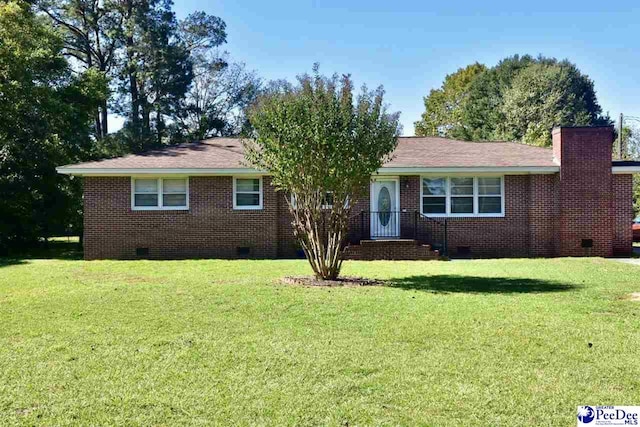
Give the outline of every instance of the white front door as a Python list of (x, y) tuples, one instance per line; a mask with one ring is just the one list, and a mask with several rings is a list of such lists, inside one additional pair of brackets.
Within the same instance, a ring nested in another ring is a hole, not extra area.
[(371, 204), (370, 223), (371, 239), (399, 238), (400, 234), (400, 226), (399, 222), (400, 218), (399, 205), (399, 178), (377, 178), (372, 181), (371, 188)]

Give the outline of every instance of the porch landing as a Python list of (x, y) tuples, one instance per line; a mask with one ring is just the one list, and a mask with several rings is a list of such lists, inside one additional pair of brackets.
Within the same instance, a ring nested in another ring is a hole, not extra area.
[(361, 240), (359, 244), (349, 244), (344, 250), (344, 259), (355, 260), (436, 260), (440, 258), (439, 251), (432, 249), (430, 245), (425, 245), (416, 240), (410, 239), (379, 239), (377, 240)]

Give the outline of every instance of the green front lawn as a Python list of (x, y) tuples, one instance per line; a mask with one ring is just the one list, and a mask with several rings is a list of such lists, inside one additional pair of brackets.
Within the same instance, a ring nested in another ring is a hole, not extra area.
[(310, 273), (305, 261), (188, 261), (86, 262), (74, 260), (0, 261), (0, 424), (171, 425), (182, 424), (265, 425), (575, 425), (576, 405), (637, 404), (640, 400), (640, 303), (623, 299), (627, 294), (640, 291), (640, 267), (599, 259), (558, 259), (554, 260), (497, 260), (458, 262), (348, 262), (343, 273), (394, 280), (394, 286), (355, 288), (306, 288), (278, 284), (278, 277)]

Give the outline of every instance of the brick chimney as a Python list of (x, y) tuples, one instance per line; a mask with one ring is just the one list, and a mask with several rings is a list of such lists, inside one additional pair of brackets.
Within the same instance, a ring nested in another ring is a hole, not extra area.
[(613, 215), (612, 160), (613, 126), (604, 127), (563, 127), (555, 128), (552, 133), (554, 157), (560, 165), (559, 191), (558, 248), (560, 256), (611, 256), (613, 252), (613, 241), (614, 221)]

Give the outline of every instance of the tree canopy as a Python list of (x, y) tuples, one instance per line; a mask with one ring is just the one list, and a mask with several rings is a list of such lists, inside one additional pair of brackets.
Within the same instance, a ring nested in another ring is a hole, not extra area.
[(79, 182), (56, 174), (55, 166), (90, 158), (95, 154), (89, 132), (93, 119), (91, 111), (98, 107), (106, 97), (106, 82), (100, 74), (90, 71), (74, 74), (62, 53), (64, 41), (61, 34), (32, 12), (26, 3), (11, 1), (0, 3), (0, 218), (0, 251), (10, 243), (16, 245), (28, 244), (55, 229), (59, 231), (72, 224), (81, 222), (79, 207), (80, 193)]
[[(196, 11), (183, 19), (177, 19), (171, 0), (58, 0), (38, 0), (34, 3), (59, 31), (63, 39), (63, 52), (75, 69), (93, 69), (108, 81), (109, 95), (94, 111), (94, 135), (98, 140), (108, 138), (100, 143), (106, 151), (113, 150), (113, 154), (122, 154), (122, 150), (137, 152), (162, 145), (215, 136), (238, 134), (245, 120), (244, 112), (248, 104), (257, 96), (260, 80), (242, 65), (231, 61), (228, 53), (218, 50), (227, 40), (226, 23), (219, 17)], [(108, 113), (116, 113), (126, 118), (123, 129), (115, 134), (108, 134)]]
[(415, 135), (444, 135), (455, 138), (461, 137), (464, 131), (463, 115), (465, 106), (468, 102), (469, 92), (472, 87), (472, 82), (481, 74), (486, 71), (486, 67), (478, 63), (474, 63), (451, 74), (447, 75), (441, 87), (437, 89), (432, 89), (428, 96), (424, 98), (425, 110), (420, 121), (415, 123)]
[(515, 55), (504, 59), (491, 69), (476, 63), (447, 76), (441, 88), (432, 90), (425, 100), (425, 110), (420, 121), (415, 123), (416, 135), (436, 135), (469, 140), (515, 140), (537, 145), (549, 145), (551, 141), (550, 128), (559, 125), (597, 125), (610, 123), (609, 117), (603, 115), (595, 93), (593, 82), (568, 60), (559, 61), (553, 58), (522, 56)]

